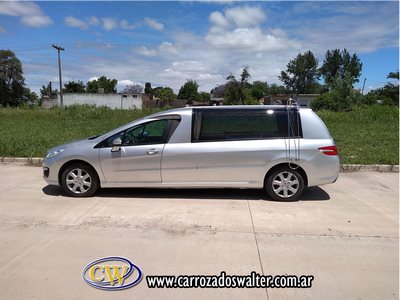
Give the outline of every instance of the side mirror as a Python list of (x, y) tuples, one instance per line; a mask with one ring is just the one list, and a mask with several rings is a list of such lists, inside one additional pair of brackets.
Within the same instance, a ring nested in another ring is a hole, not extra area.
[(111, 148), (111, 152), (116, 152), (120, 151), (120, 150), (122, 143), (122, 142), (121, 138), (117, 138), (115, 139), (114, 139), (112, 143), (113, 145), (112, 150)]

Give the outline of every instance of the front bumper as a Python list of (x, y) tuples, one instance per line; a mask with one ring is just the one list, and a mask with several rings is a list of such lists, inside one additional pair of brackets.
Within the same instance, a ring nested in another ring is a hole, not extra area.
[(44, 158), (43, 161), (42, 165), (43, 173), (43, 179), (50, 185), (59, 185), (58, 176), (59, 171), (60, 167), (56, 161), (52, 158)]

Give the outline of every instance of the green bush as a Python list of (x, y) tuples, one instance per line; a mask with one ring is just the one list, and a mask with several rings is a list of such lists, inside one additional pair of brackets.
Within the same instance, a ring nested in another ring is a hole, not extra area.
[(322, 94), (314, 98), (311, 103), (311, 108), (315, 111), (323, 110), (338, 111), (339, 109), (338, 99), (340, 99), (340, 95), (339, 93), (334, 91), (335, 92), (330, 92)]
[(357, 91), (351, 90), (347, 95), (339, 90), (333, 90), (315, 97), (311, 103), (311, 108), (316, 111), (322, 110), (341, 111), (346, 111), (351, 110), (352, 106), (355, 105), (364, 104), (364, 96)]

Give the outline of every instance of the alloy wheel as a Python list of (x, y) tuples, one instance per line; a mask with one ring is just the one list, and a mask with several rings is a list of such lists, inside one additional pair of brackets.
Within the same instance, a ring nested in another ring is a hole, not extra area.
[(92, 183), (92, 179), (88, 172), (84, 170), (79, 168), (75, 168), (68, 173), (66, 177), (66, 184), (69, 190), (75, 194), (81, 194), (87, 192), (90, 188)]

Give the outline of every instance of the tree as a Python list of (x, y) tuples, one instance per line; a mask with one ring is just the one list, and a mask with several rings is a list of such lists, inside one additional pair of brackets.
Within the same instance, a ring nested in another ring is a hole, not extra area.
[(83, 82), (78, 80), (77, 82), (73, 81), (69, 81), (68, 83), (64, 84), (63, 92), (66, 93), (85, 93), (86, 91), (85, 86)]
[(362, 68), (362, 64), (356, 53), (352, 55), (345, 49), (341, 51), (340, 49), (335, 49), (333, 50), (329, 50), (326, 52), (324, 61), (320, 69), (320, 73), (323, 77), (326, 84), (330, 87), (333, 83), (339, 76), (342, 80), (346, 75), (350, 77), (352, 85), (359, 81), (359, 77), (361, 74)]
[(285, 87), (286, 86), (275, 84), (277, 83), (272, 83), (268, 88), (267, 96), (268, 95), (286, 94), (290, 94), (292, 92)]
[(235, 77), (231, 72), (226, 78), (228, 82), (225, 84), (224, 95), (224, 99), (226, 104), (231, 104), (233, 105), (238, 104), (242, 104), (241, 97), (242, 95), (241, 86), (240, 82), (237, 81)]
[[(240, 93), (240, 100), (241, 104), (244, 104), (245, 100), (245, 91), (243, 91), (247, 88), (249, 88), (250, 84), (249, 85), (248, 80), (251, 76), (248, 70), (250, 68), (247, 66), (245, 66), (242, 71), (241, 75), (240, 88), (241, 86)], [(251, 95), (248, 93), (246, 93), (247, 96)]]
[(24, 102), (28, 104), (29, 106), (40, 105), (41, 105), (41, 101), (36, 93), (31, 91), (29, 88), (25, 87), (23, 89), (23, 98)]
[(206, 92), (200, 92), (199, 95), (199, 101), (204, 102), (208, 102), (210, 99), (210, 93)]
[(24, 79), (23, 74), (22, 65), (19, 59), (15, 55), (13, 51), (7, 50), (0, 50), (0, 103), (4, 106), (10, 105), (11, 106), (17, 106), (24, 102), (23, 96), (24, 92)]
[(57, 89), (53, 90), (51, 84), (51, 82), (49, 82), (49, 83), (46, 88), (45, 84), (44, 86), (43, 84), (41, 90), (40, 88), (40, 92), (41, 98), (45, 97), (56, 97), (58, 93), (58, 91)]
[(47, 87), (44, 85), (43, 84), (41, 90), (40, 88), (40, 92), (41, 98), (42, 98), (46, 96), (50, 96), (50, 90), (48, 85)]
[(314, 93), (315, 89), (317, 85), (317, 81), (319, 77), (318, 68), (318, 61), (310, 50), (302, 54), (298, 54), (296, 58), (290, 61), (287, 65), (287, 70), (281, 72), (279, 78), (284, 84), (288, 90), (297, 95), (301, 93)]
[(246, 87), (248, 87), (249, 83), (248, 85), (248, 80), (251, 76), (248, 70), (249, 70), (249, 67), (247, 66), (245, 66), (242, 71), (241, 76), (241, 84), (243, 88)]
[(387, 79), (395, 79), (399, 80), (399, 71), (395, 71), (397, 72), (391, 72), (387, 75)]
[(87, 83), (86, 90), (89, 93), (97, 93), (99, 92), (99, 88), (103, 88), (104, 89), (104, 93), (114, 93), (118, 92), (116, 87), (118, 82), (116, 79), (109, 79), (105, 76), (101, 76), (101, 77), (95, 80), (90, 81)]
[(173, 88), (167, 87), (156, 87), (158, 88), (154, 88), (153, 91), (154, 96), (158, 98), (163, 101), (171, 101), (177, 98), (172, 89)]
[(343, 78), (338, 73), (334, 78), (331, 83), (331, 87), (329, 91), (320, 95), (313, 99), (311, 106), (314, 110), (328, 109), (334, 111), (343, 111), (350, 110), (352, 105), (355, 104), (360, 103), (362, 99), (362, 94), (358, 91), (356, 91), (352, 88), (353, 80), (352, 76), (347, 72)]
[(189, 104), (193, 103), (193, 101), (197, 101), (201, 98), (199, 98), (198, 88), (199, 86), (196, 81), (189, 79), (188, 78), (186, 82), (180, 89), (177, 98), (179, 99), (183, 99), (187, 100)]
[(267, 95), (268, 90), (268, 86), (267, 82), (256, 81), (252, 83), (251, 89), (251, 93), (254, 98), (258, 100)]
[(146, 82), (145, 84), (145, 88), (144, 90), (145, 94), (146, 94), (150, 95), (150, 99), (153, 99), (153, 90), (150, 82)]
[(248, 104), (252, 103), (254, 99), (253, 100), (252, 94), (250, 90), (251, 86), (248, 82), (248, 80), (251, 76), (249, 72), (249, 67), (245, 66), (242, 71), (239, 82), (231, 72), (226, 78), (227, 82), (224, 89), (224, 98), (226, 104), (231, 104), (235, 105), (239, 104), (243, 105), (244, 104)]
[(152, 94), (152, 90), (153, 90), (150, 82), (146, 82), (145, 85), (144, 93), (145, 92), (147, 94)]
[(372, 90), (366, 95), (366, 100), (368, 104), (372, 104), (377, 102), (377, 100), (382, 100), (384, 104), (395, 105), (399, 106), (399, 73), (398, 71), (396, 72), (390, 72), (387, 76), (388, 79), (394, 79), (397, 81), (396, 83), (388, 82), (384, 87)]
[(129, 84), (131, 85), (127, 85), (123, 90), (122, 93), (131, 94), (139, 94), (143, 93), (143, 86), (139, 84)]

